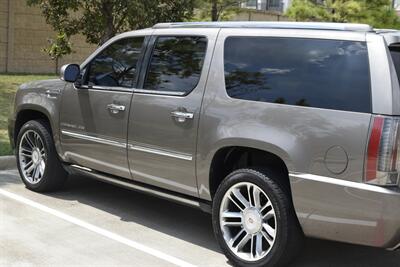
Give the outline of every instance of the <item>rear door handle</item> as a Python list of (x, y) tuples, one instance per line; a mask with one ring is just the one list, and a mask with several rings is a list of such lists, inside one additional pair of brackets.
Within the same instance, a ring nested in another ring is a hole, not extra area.
[(116, 114), (122, 111), (125, 111), (126, 107), (122, 105), (113, 104), (109, 104), (108, 106), (107, 104), (107, 109), (110, 110), (111, 113)]
[(182, 123), (189, 119), (193, 119), (194, 115), (194, 113), (182, 111), (173, 111), (172, 113), (171, 111), (171, 115), (177, 122), (181, 122)]

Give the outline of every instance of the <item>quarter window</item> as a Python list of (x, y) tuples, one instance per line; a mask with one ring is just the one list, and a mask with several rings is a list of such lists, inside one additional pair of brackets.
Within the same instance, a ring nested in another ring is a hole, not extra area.
[(90, 86), (123, 87), (130, 88), (136, 85), (135, 84), (137, 73), (137, 67), (140, 55), (143, 47), (144, 37), (137, 37), (133, 38), (128, 38), (117, 41), (109, 46), (97, 55), (91, 62), (89, 66), (85, 84)]
[(362, 112), (371, 112), (370, 87), (369, 66), (367, 48), (365, 42), (290, 38), (254, 37), (231, 37), (226, 40), (224, 50), (225, 82), (228, 95), (234, 98), (256, 101), (340, 110)]
[(150, 90), (188, 93), (196, 87), (200, 78), (207, 46), (207, 41), (205, 37), (198, 37), (181, 36), (177, 37), (158, 37), (155, 44), (153, 51), (144, 85), (144, 89)]

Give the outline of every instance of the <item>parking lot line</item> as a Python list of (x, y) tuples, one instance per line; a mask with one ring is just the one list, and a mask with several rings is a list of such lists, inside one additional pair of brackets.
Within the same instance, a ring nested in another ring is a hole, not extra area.
[(157, 250), (138, 243), (114, 233), (91, 224), (46, 206), (23, 197), (13, 193), (0, 189), (0, 194), (4, 196), (37, 209), (57, 217), (61, 219), (86, 229), (108, 238), (138, 250), (156, 257), (163, 260), (171, 263), (178, 266), (195, 267), (195, 265), (189, 263), (175, 257), (169, 255)]

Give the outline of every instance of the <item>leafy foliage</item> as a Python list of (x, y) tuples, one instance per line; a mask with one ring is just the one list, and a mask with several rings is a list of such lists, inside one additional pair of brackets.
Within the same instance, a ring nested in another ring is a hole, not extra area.
[(291, 7), (287, 11), (288, 16), (298, 21), (318, 21), (341, 22), (366, 23), (378, 28), (400, 28), (400, 20), (392, 6), (390, 0), (327, 0), (323, 1), (307, 0), (293, 0)]
[(40, 6), (47, 23), (51, 25), (56, 32), (64, 34), (66, 39), (69, 39), (72, 35), (83, 34), (89, 43), (96, 44), (102, 44), (115, 35), (125, 31), (148, 27), (158, 22), (179, 21), (190, 19), (193, 15), (195, 0), (87, 0), (83, 1), (79, 0), (27, 0), (28, 5)]
[(197, 6), (200, 11), (198, 15), (198, 19), (202, 20), (211, 21), (228, 20), (234, 13), (238, 11), (241, 4), (248, 1), (240, 0), (197, 0)]
[(56, 60), (60, 58), (65, 55), (72, 53), (71, 44), (68, 37), (67, 37), (66, 33), (58, 33), (56, 37), (56, 39), (49, 39), (49, 47), (43, 49), (43, 51), (47, 53), (53, 60)]

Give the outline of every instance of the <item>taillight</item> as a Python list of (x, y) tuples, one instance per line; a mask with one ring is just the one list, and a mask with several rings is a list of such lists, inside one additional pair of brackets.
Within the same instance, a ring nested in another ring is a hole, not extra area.
[(400, 119), (391, 117), (381, 116), (374, 116), (372, 122), (367, 151), (365, 166), (365, 182), (373, 184), (391, 186), (398, 185), (399, 179), (399, 159), (400, 161), (398, 150), (400, 142), (399, 141), (399, 135)]

